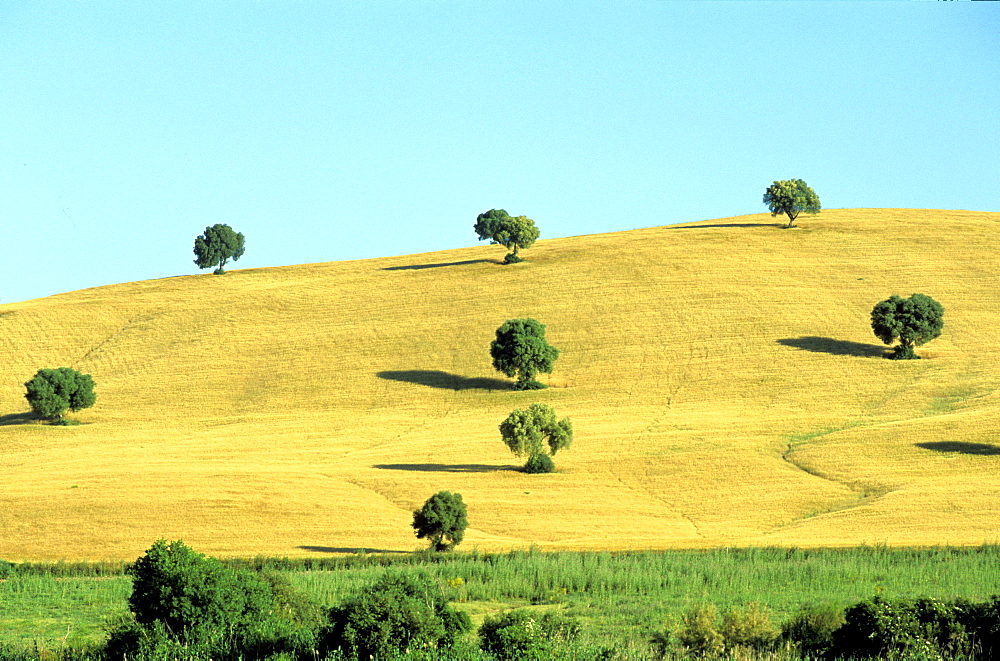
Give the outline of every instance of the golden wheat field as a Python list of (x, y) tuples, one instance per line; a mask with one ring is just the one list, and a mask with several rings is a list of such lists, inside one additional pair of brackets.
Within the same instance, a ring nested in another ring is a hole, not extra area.
[[(1000, 540), (1000, 267), (996, 251), (1000, 213), (895, 209), (850, 209), (801, 218), (793, 230), (766, 214), (537, 242), (519, 265), (501, 266), (502, 247), (485, 246), (390, 258), (208, 273), (95, 288), (0, 307), (3, 364), (0, 368), (0, 557), (12, 560), (132, 559), (162, 536), (215, 555), (302, 555), (367, 549), (408, 552), (425, 546), (411, 530), (412, 511), (437, 490), (458, 491), (468, 504), (470, 524), (462, 549), (635, 549), (734, 545), (977, 544)], [(547, 390), (516, 393), (492, 367), (487, 346), (504, 319), (531, 316), (547, 326), (547, 340), (561, 351)], [(555, 457), (557, 474), (525, 475), (500, 439), (497, 426), (511, 410), (544, 401), (574, 422), (575, 443)], [(929, 294), (945, 306), (945, 333), (917, 350), (923, 361), (886, 361), (868, 318), (873, 305), (891, 295)], [(30, 420), (23, 385), (39, 368), (64, 366), (91, 374), (97, 384), (98, 404), (73, 416), (81, 426), (55, 427)]]

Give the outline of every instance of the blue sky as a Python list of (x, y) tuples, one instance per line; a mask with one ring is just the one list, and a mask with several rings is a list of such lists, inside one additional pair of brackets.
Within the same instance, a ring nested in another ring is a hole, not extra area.
[(11, 302), (105, 284), (200, 272), (193, 263), (193, 239), (209, 225), (222, 222), (247, 235), (247, 253), (233, 268), (344, 260), (475, 246), (476, 214), (494, 207), (535, 219), (545, 239), (763, 212), (762, 191), (775, 179), (805, 178), (827, 207), (904, 207), (1000, 211), (1000, 4), (984, 2), (414, 2), (57, 2), (6, 0), (0, 4), (0, 226), (3, 230), (0, 301)]

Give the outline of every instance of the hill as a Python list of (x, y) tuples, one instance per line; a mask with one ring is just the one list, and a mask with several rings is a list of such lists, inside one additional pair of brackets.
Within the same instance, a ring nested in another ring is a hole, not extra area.
[[(134, 559), (157, 538), (177, 539), (212, 555), (297, 555), (366, 549), (406, 551), (424, 547), (409, 527), (412, 511), (437, 490), (459, 491), (469, 506), (470, 526), (462, 549), (496, 550), (517, 547), (626, 549), (733, 545), (976, 544), (996, 541), (1000, 500), (1000, 341), (1000, 272), (995, 249), (1000, 213), (890, 209), (828, 210), (788, 231), (767, 214), (538, 242), (517, 266), (501, 266), (502, 248), (485, 246), (400, 257), (201, 274), (103, 287), (0, 306), (0, 419), (2, 482), (0, 493), (0, 559)], [(491, 366), (487, 347), (504, 319), (524, 316), (539, 318), (561, 354), (546, 391), (512, 392)], [(556, 475), (523, 475), (499, 438), (497, 426), (512, 409), (546, 401), (575, 424), (574, 446), (558, 455)], [(924, 361), (888, 361), (868, 322), (871, 307), (889, 295), (930, 294), (946, 307), (944, 335), (918, 350)], [(54, 427), (29, 421), (22, 384), (40, 368), (63, 365), (94, 375), (98, 404), (75, 415), (80, 427)]]

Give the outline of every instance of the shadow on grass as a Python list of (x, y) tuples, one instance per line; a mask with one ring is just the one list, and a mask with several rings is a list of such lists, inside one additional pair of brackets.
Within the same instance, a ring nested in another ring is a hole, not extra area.
[(471, 378), (436, 370), (404, 370), (400, 371), (383, 371), (376, 373), (379, 378), (443, 389), (458, 390), (480, 389), (485, 390), (512, 390), (512, 382), (486, 377), (479, 377)]
[(404, 551), (381, 549), (362, 547), (342, 547), (310, 546), (306, 546), (298, 546), (295, 548), (303, 550), (323, 553), (340, 554), (350, 554), (369, 553), (388, 554), (392, 553), (401, 554), (411, 553), (408, 551)]
[(779, 344), (808, 351), (836, 355), (848, 355), (864, 357), (882, 357), (888, 349), (883, 346), (835, 339), (831, 338), (814, 336), (806, 336), (797, 338), (787, 338), (776, 340)]
[(729, 223), (727, 224), (691, 225), (687, 226), (670, 226), (671, 229), (692, 229), (715, 228), (736, 228), (759, 227), (785, 227), (786, 223)]
[(972, 455), (980, 455), (991, 456), (1000, 455), (1000, 446), (986, 443), (963, 442), (957, 441), (938, 441), (934, 442), (915, 443), (917, 447), (944, 453), (956, 453)]
[(25, 412), (0, 416), (0, 426), (24, 424), (34, 424), (43, 422), (43, 419), (38, 416), (33, 412)]
[(423, 464), (379, 464), (372, 467), (387, 470), (394, 470), (428, 472), (482, 473), (508, 471), (522, 472), (524, 467), (511, 465), (499, 465), (465, 464), (452, 465), (429, 463)]
[(466, 265), (480, 263), (500, 263), (493, 260), (483, 259), (477, 259), (475, 260), (468, 260), (455, 262), (405, 265), (382, 268), (382, 270), (394, 271), (399, 270), (420, 270), (425, 269)]

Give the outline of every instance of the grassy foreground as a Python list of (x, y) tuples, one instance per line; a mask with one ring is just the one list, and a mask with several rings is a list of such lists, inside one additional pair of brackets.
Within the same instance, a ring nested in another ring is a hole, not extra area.
[[(546, 553), (527, 551), (498, 554), (474, 554), (349, 557), (328, 561), (333, 570), (305, 570), (306, 565), (257, 558), (257, 563), (283, 567), (298, 588), (326, 606), (336, 605), (359, 587), (373, 582), (387, 567), (428, 572), (479, 625), (485, 616), (509, 608), (557, 609), (582, 621), (585, 640), (644, 656), (650, 634), (679, 619), (692, 605), (713, 603), (722, 610), (754, 601), (768, 606), (777, 626), (806, 604), (829, 603), (842, 607), (875, 596), (985, 599), (1000, 592), (1000, 547), (988, 546), (978, 548), (892, 549), (881, 547), (812, 550), (764, 548), (627, 553)], [(124, 612), (132, 580), (124, 576), (66, 576), (55, 567), (57, 576), (40, 567), (0, 582), (0, 647), (54, 651), (97, 645), (104, 639), (103, 622)]]
[[(460, 491), (470, 510), (464, 549), (656, 549), (724, 546), (973, 545), (997, 541), (1000, 504), (1000, 274), (995, 249), (1000, 213), (895, 209), (825, 211), (786, 231), (767, 214), (538, 242), (518, 265), (501, 267), (502, 248), (486, 246), (382, 259), (200, 274), (97, 288), (0, 306), (0, 476), (0, 558), (15, 560), (134, 559), (156, 538), (179, 539), (212, 556), (320, 556), (364, 549), (409, 552), (421, 546), (410, 530), (411, 512), (436, 490)], [(544, 392), (514, 392), (491, 368), (487, 345), (503, 320), (527, 315), (547, 325), (549, 342), (562, 351)], [(496, 427), (511, 410), (543, 401), (574, 421), (575, 445), (557, 456), (555, 475), (523, 475), (501, 441)], [(945, 306), (945, 334), (920, 350), (923, 361), (887, 361), (869, 326), (871, 306), (890, 295), (929, 294)], [(39, 368), (61, 365), (94, 375), (98, 404), (76, 415), (81, 426), (56, 428), (29, 420), (23, 385)]]

